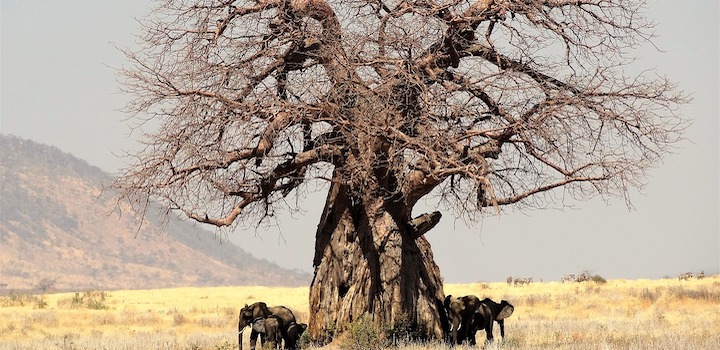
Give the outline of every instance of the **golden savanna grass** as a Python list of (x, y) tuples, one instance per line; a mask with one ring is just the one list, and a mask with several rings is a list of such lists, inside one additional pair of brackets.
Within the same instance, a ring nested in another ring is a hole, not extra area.
[[(472, 294), (497, 300), (506, 299), (515, 305), (515, 312), (506, 322), (506, 338), (502, 348), (511, 349), (720, 349), (720, 277), (714, 276), (701, 280), (679, 281), (675, 279), (649, 280), (611, 280), (604, 284), (547, 282), (515, 287), (502, 283), (452, 284), (445, 286), (445, 293), (457, 296)], [(308, 319), (308, 288), (230, 287), (215, 287), (75, 293), (61, 293), (21, 298), (17, 296), (0, 298), (0, 349), (236, 349), (237, 333), (236, 326), (238, 309), (247, 303), (264, 301), (271, 305), (281, 304), (290, 307), (301, 322)], [(399, 348), (422, 350), (447, 349), (442, 343), (404, 345)], [(337, 343), (326, 348), (337, 348), (344, 344)], [(499, 339), (499, 328), (495, 326), (495, 334)], [(497, 342), (489, 348), (501, 348)], [(481, 331), (478, 339), (485, 339)]]

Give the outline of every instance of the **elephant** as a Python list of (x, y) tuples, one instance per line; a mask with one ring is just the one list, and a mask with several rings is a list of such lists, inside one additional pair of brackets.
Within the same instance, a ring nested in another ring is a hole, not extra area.
[(470, 331), (469, 338), (469, 343), (474, 346), (475, 342), (475, 334), (480, 327), (486, 330), (486, 343), (492, 343), (493, 339), (493, 335), (492, 331), (493, 325), (493, 321), (497, 322), (500, 326), (501, 336), (504, 342), (505, 337), (504, 324), (504, 319), (513, 314), (514, 306), (504, 299), (499, 304), (487, 297), (480, 302), (480, 306), (474, 314), (473, 327)]
[(451, 344), (461, 344), (468, 336), (468, 335), (473, 328), (474, 316), (475, 312), (481, 307), (481, 303), (478, 297), (473, 295), (469, 295), (457, 298), (453, 298), (449, 294), (444, 301), (444, 306), (447, 312), (450, 322)]
[(252, 325), (252, 332), (258, 333), (261, 337), (262, 341), (270, 344), (272, 349), (276, 349), (282, 340), (280, 333), (280, 322), (279, 318), (271, 315), (266, 318), (263, 318), (255, 320)]
[[(278, 320), (279, 333), (283, 340), (288, 344), (288, 340), (287, 332), (288, 326), (295, 322), (295, 317), (291, 310), (286, 307), (282, 306), (267, 307), (266, 303), (262, 302), (257, 302), (250, 305), (246, 305), (239, 311), (238, 332), (238, 337), (239, 349), (242, 350), (242, 339), (243, 331), (246, 326), (250, 326), (263, 319), (273, 316)], [(250, 340), (251, 350), (255, 349), (257, 338), (260, 333), (253, 329), (251, 332)]]
[(299, 348), (298, 343), (302, 335), (307, 328), (308, 325), (304, 323), (298, 323), (292, 322), (287, 328), (287, 337), (285, 347), (287, 349), (295, 349)]

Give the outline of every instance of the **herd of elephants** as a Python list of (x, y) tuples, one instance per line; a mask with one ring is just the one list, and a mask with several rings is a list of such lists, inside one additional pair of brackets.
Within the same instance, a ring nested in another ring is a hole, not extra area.
[[(453, 344), (460, 344), (466, 342), (471, 345), (476, 345), (475, 333), (484, 328), (488, 344), (493, 341), (493, 323), (497, 322), (500, 327), (501, 336), (504, 340), (504, 319), (512, 315), (515, 307), (505, 300), (498, 303), (488, 298), (481, 300), (476, 296), (470, 295), (454, 298), (449, 294), (444, 301), (444, 311), (447, 317), (448, 325), (446, 331), (447, 341)], [(240, 350), (242, 350), (243, 331), (247, 326), (251, 327), (250, 344), (251, 349), (255, 350), (258, 338), (263, 342), (269, 343), (271, 348), (298, 349), (300, 337), (307, 328), (307, 324), (298, 323), (292, 311), (284, 306), (277, 306), (269, 307), (263, 302), (257, 302), (250, 305), (246, 305), (240, 310), (238, 326), (238, 340)]]

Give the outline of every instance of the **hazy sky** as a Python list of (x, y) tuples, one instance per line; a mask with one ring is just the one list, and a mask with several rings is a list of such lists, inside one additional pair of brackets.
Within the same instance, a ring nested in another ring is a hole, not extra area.
[[(720, 273), (719, 104), (719, 8), (717, 0), (696, 0), (681, 2), (666, 0), (650, 0), (647, 15), (658, 23), (656, 45), (664, 52), (648, 47), (636, 53), (641, 67), (654, 68), (668, 76), (693, 97), (693, 101), (682, 108), (682, 114), (694, 122), (685, 135), (690, 140), (680, 145), (677, 151), (651, 172), (648, 186), (631, 196), (634, 209), (629, 210), (622, 199), (578, 203), (574, 209), (537, 211), (486, 218), (478, 225), (469, 228), (446, 212), (440, 224), (427, 235), (446, 282), (499, 281), (510, 275), (557, 281), (561, 274), (590, 270), (607, 278), (656, 278), (686, 272)], [(119, 93), (114, 68), (124, 64), (124, 57), (115, 47), (131, 47), (139, 27), (135, 19), (145, 14), (149, 7), (149, 1), (78, 1), (3, 0), (1, 5), (0, 133), (14, 135), (55, 146), (109, 172), (116, 172), (124, 163), (113, 154), (135, 147), (138, 135), (131, 135), (126, 116), (117, 111), (128, 98)], [(279, 217), (281, 226), (256, 232), (238, 230), (230, 234), (230, 239), (259, 257), (274, 261), (282, 266), (311, 271), (315, 232), (325, 194), (316, 194), (307, 204), (307, 212), (300, 215)]]

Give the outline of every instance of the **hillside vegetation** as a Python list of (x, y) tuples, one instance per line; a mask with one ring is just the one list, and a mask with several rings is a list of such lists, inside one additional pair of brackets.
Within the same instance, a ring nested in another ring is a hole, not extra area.
[(110, 175), (56, 148), (11, 136), (0, 135), (0, 285), (10, 289), (31, 289), (41, 281), (55, 281), (54, 288), (67, 290), (92, 288), (115, 289), (163, 288), (185, 286), (250, 285), (294, 286), (307, 284), (312, 277), (309, 273), (287, 270), (265, 260), (258, 259), (230, 242), (221, 242), (215, 233), (206, 231), (179, 219), (162, 222), (153, 215), (155, 208), (148, 208), (148, 215), (142, 220), (127, 208), (118, 208), (112, 193), (103, 190), (103, 186), (111, 181)]
[[(453, 284), (445, 286), (445, 293), (457, 296), (471, 294), (496, 300), (506, 299), (515, 305), (515, 313), (506, 320), (506, 337), (503, 349), (720, 349), (720, 276), (711, 276), (701, 280), (679, 281), (675, 279), (649, 280), (611, 280), (604, 284), (592, 282), (572, 283), (545, 282), (516, 287), (501, 283)], [(105, 292), (61, 293), (41, 296), (11, 295), (0, 299), (0, 349), (236, 349), (237, 333), (236, 326), (238, 309), (246, 303), (264, 301), (271, 305), (282, 304), (292, 308), (301, 322), (308, 319), (308, 288), (232, 287), (209, 287)], [(343, 337), (325, 348), (356, 349), (367, 347), (367, 343), (359, 343), (350, 337)], [(432, 350), (449, 348), (440, 343), (402, 345), (399, 349)], [(497, 325), (494, 332), (500, 337)], [(490, 348), (500, 347), (498, 342)], [(485, 339), (481, 331), (479, 339)]]

